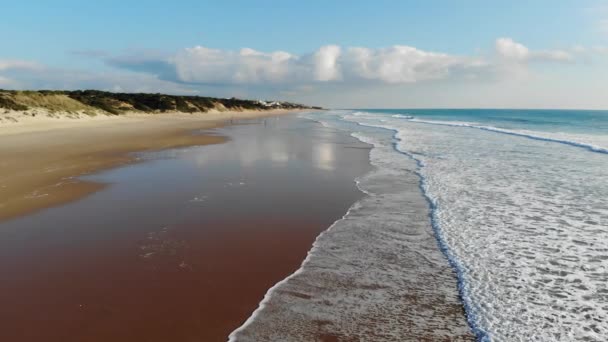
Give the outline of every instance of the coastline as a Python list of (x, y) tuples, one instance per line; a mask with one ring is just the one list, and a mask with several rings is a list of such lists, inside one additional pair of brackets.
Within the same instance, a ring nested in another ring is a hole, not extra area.
[(137, 161), (132, 153), (225, 142), (225, 138), (219, 136), (195, 134), (197, 130), (219, 127), (229, 120), (254, 118), (292, 113), (299, 110), (270, 110), (263, 111), (217, 112), (188, 114), (180, 113), (152, 114), (130, 113), (118, 116), (98, 115), (94, 116), (60, 113), (50, 117), (46, 115), (31, 116), (15, 111), (7, 112), (4, 116), (18, 117), (17, 121), (0, 123), (0, 191), (2, 198), (0, 205), (0, 222), (78, 199), (102, 189), (104, 184), (80, 180), (79, 176)]
[[(370, 161), (375, 170), (356, 179), (358, 189), (367, 195), (350, 207), (346, 214), (319, 235), (299, 268), (269, 289), (253, 314), (238, 328), (231, 333), (229, 341), (296, 341), (300, 340), (323, 341), (377, 340), (388, 341), (418, 340), (431, 341), (439, 340), (474, 341), (476, 336), (469, 325), (459, 293), (457, 276), (442, 251), (431, 219), (434, 215), (421, 186), (417, 170), (419, 165), (409, 158), (392, 159), (395, 139), (392, 131), (367, 130), (360, 125), (352, 136), (371, 146)], [(350, 130), (343, 120), (328, 117), (320, 118), (312, 114), (313, 120), (319, 120), (325, 127)]]
[[(284, 115), (293, 111), (199, 114), (132, 115), (82, 120), (63, 118), (50, 125), (35, 118), (0, 133), (1, 153), (13, 154), (11, 167), (29, 170), (22, 175), (3, 167), (2, 175), (26, 189), (42, 181), (60, 182), (34, 188), (21, 201), (25, 215), (2, 223), (5, 236), (0, 272), (18, 275), (6, 281), (5, 292), (15, 294), (0, 317), (10, 317), (21, 311), (14, 326), (39, 326), (40, 333), (66, 340), (66, 331), (74, 331), (73, 339), (94, 331), (100, 339), (120, 341), (143, 339), (159, 341), (178, 337), (248, 341), (305, 338), (324, 341), (384, 336), (388, 340), (397, 340), (402, 336), (424, 339), (439, 339), (449, 336), (465, 341), (472, 340), (457, 293), (455, 278), (434, 240), (428, 205), (415, 174), (416, 165), (411, 160), (388, 172), (378, 165), (388, 151), (393, 136), (376, 140), (337, 129), (330, 123)], [(48, 322), (35, 311), (49, 304), (57, 318)], [(198, 167), (185, 173), (183, 159), (192, 159)], [(70, 308), (86, 304), (89, 317)], [(391, 193), (377, 193), (387, 183), (393, 183)], [(24, 241), (28, 246), (11, 247), (10, 240)], [(45, 260), (45, 272), (35, 271), (40, 260)], [(24, 300), (27, 293), (39, 293), (36, 300)], [(83, 322), (88, 330), (72, 326), (73, 321)], [(395, 179), (397, 169), (411, 172)], [(16, 331), (4, 337), (18, 341)], [(379, 223), (387, 230), (383, 233), (374, 229)], [(195, 145), (207, 145), (191, 149), (172, 149)], [(62, 274), (73, 274), (68, 285)], [(125, 195), (134, 199), (121, 203)], [(57, 249), (55, 242), (68, 248)], [(379, 255), (376, 247), (385, 246)], [(391, 298), (376, 302), (373, 298)]]

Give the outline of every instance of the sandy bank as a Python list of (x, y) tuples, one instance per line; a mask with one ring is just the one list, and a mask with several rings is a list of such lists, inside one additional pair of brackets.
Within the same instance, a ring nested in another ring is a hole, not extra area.
[(224, 137), (193, 134), (195, 130), (221, 126), (226, 120), (285, 114), (291, 111), (284, 110), (237, 112), (223, 112), (192, 114), (131, 114), (116, 116), (57, 113), (50, 114), (42, 110), (25, 112), (6, 111), (0, 115), (3, 119), (0, 125), (0, 221), (12, 218), (76, 199), (98, 190), (105, 185), (77, 180), (77, 176), (135, 161), (129, 152), (154, 150), (224, 142)]

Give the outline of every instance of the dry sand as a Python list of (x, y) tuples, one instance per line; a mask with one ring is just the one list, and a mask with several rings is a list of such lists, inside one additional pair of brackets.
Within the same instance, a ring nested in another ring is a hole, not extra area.
[(32, 110), (25, 112), (3, 111), (0, 123), (0, 221), (31, 213), (44, 208), (72, 201), (103, 188), (104, 184), (95, 183), (79, 180), (77, 176), (135, 161), (130, 152), (144, 151), (224, 142), (224, 137), (195, 134), (195, 130), (220, 126), (228, 120), (283, 114), (294, 111), (285, 110), (198, 113), (192, 114), (175, 113), (151, 114), (130, 114), (118, 116), (95, 115), (91, 116), (81, 113), (50, 113), (43, 110)]

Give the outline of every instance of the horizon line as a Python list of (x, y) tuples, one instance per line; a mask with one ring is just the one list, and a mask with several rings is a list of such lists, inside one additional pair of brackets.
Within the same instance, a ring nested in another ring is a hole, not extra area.
[(554, 111), (593, 111), (608, 112), (608, 108), (604, 109), (580, 108), (552, 108), (548, 107), (536, 108), (514, 107), (404, 107), (400, 108), (378, 107), (370, 107), (366, 108), (362, 107), (354, 108), (356, 107), (351, 107), (347, 108), (345, 107), (343, 108), (328, 108), (326, 109), (341, 110), (536, 110), (540, 111), (544, 110), (549, 111), (553, 110)]

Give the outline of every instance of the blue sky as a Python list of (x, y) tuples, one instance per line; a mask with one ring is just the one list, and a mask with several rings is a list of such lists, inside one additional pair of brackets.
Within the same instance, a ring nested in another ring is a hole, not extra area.
[(0, 88), (28, 89), (35, 88), (71, 89), (88, 88), (121, 91), (145, 91), (224, 96), (283, 99), (335, 107), (483, 107), (608, 108), (608, 96), (604, 96), (608, 75), (608, 1), (537, 0), (533, 1), (184, 1), (55, 1), (13, 1), (3, 5), (3, 18), (0, 22), (2, 41), (0, 48)]

